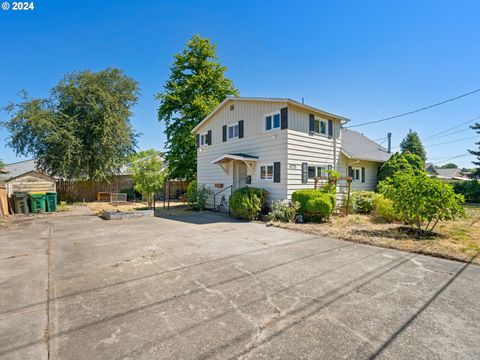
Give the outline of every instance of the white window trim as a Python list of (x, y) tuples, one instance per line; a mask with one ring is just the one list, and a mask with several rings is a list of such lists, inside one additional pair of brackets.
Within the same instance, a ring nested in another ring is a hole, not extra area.
[[(259, 164), (258, 167), (257, 180), (263, 182), (273, 182), (274, 174), (274, 168), (273, 163), (261, 163), (263, 164)], [(270, 166), (272, 167), (272, 175), (271, 179), (262, 179), (261, 176), (261, 168), (263, 167), (267, 167)]]
[[(238, 122), (230, 125), (227, 125), (227, 141), (232, 141), (238, 139), (239, 139), (239, 124)], [(236, 126), (238, 128), (237, 135), (232, 137), (229, 136), (230, 130), (230, 128), (234, 128)]]
[(360, 171), (359, 172), (359, 178), (357, 179), (355, 179), (355, 176), (352, 176), (353, 182), (361, 182), (362, 180), (362, 172), (361, 167), (352, 167), (352, 175), (354, 175), (356, 170)]
[(324, 171), (327, 171), (328, 169), (328, 165), (324, 164), (312, 163), (308, 163), (307, 168), (307, 180), (310, 182), (314, 182), (314, 178), (312, 178), (308, 177), (308, 168), (313, 167), (315, 167), (315, 172), (316, 176), (318, 176), (318, 172), (317, 172), (319, 167), (324, 169)]
[[(269, 132), (279, 130), (281, 129), (281, 115), (280, 110), (278, 110), (273, 112), (265, 114), (263, 117), (263, 128), (265, 132)], [(266, 118), (269, 116), (273, 117), (272, 118), (272, 128), (270, 129), (266, 129)], [(278, 114), (279, 116), (279, 125), (278, 127), (274, 127), (273, 116)]]
[[(314, 134), (323, 136), (327, 137), (328, 135), (328, 120), (323, 119), (321, 118), (315, 117), (314, 120)], [(316, 132), (315, 129), (315, 122), (319, 121), (319, 132)], [(320, 132), (321, 127), (321, 123), (324, 123), (325, 125), (325, 133)]]
[[(207, 139), (208, 132), (204, 133), (200, 133), (199, 136), (199, 146), (201, 147), (208, 146)], [(202, 140), (203, 138), (203, 142), (202, 144)]]

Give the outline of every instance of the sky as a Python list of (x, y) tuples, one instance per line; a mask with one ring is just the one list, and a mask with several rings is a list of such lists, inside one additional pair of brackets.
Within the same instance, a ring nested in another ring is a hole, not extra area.
[[(242, 96), (291, 98), (350, 119), (352, 125), (392, 116), (436, 103), (480, 88), (480, 1), (457, 1), (241, 1), (125, 1), (121, 0), (83, 1), (34, 0), (34, 11), (0, 10), (0, 106), (19, 100), (17, 93), (24, 88), (32, 97), (47, 97), (49, 91), (66, 73), (88, 69), (97, 71), (110, 67), (119, 68), (140, 83), (141, 95), (131, 120), (134, 128), (142, 133), (139, 142), (139, 149), (164, 149), (164, 125), (157, 120), (158, 102), (154, 96), (163, 90), (174, 54), (180, 52), (192, 35), (199, 34), (216, 44), (220, 62), (228, 68), (226, 75), (231, 78)], [(392, 144), (394, 151), (410, 128), (417, 131), (422, 139), (466, 122), (480, 115), (480, 92), (413, 115), (353, 129), (375, 139), (384, 138), (388, 132), (392, 132)], [(480, 139), (468, 126), (471, 122), (424, 143), (429, 160), (440, 165), (450, 161), (462, 166), (471, 167), (474, 156), (464, 156)], [(8, 163), (21, 160), (6, 144), (8, 133), (0, 128), (0, 158)], [(0, 111), (0, 121), (8, 120), (8, 114)]]

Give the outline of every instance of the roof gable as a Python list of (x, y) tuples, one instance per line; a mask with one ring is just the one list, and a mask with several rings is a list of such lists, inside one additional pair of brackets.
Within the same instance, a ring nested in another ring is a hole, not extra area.
[(192, 129), (192, 133), (195, 133), (199, 128), (205, 124), (216, 114), (225, 106), (229, 103), (234, 101), (271, 102), (285, 103), (306, 109), (324, 116), (341, 120), (345, 123), (349, 121), (347, 118), (327, 112), (317, 108), (307, 105), (303, 104), (291, 99), (285, 98), (272, 98), (250, 97), (227, 97), (197, 125)]

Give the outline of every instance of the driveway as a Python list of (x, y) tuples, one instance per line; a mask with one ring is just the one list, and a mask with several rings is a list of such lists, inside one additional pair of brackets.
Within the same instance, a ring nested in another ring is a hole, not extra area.
[(256, 224), (239, 222), (210, 213), (185, 213), (173, 216), (106, 221), (99, 219), (83, 207), (69, 214), (45, 217), (13, 224), (0, 232), (0, 359), (230, 359), (339, 359), (344, 358), (367, 359), (375, 358), (396, 359), (480, 359), (480, 267), (452, 261), (314, 236)]

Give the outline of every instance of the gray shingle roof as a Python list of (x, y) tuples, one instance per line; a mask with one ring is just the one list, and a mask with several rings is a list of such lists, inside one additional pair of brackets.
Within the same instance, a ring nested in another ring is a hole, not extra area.
[(460, 169), (456, 168), (450, 168), (446, 169), (436, 168), (436, 172), (437, 172), (439, 176), (451, 178), (456, 177), (462, 177), (462, 174), (460, 173)]
[(353, 159), (364, 160), (379, 162), (386, 162), (391, 156), (391, 154), (387, 152), (387, 149), (360, 133), (349, 129), (342, 129), (341, 150), (346, 156)]
[(38, 171), (35, 165), (35, 161), (33, 160), (25, 160), (27, 161), (22, 161), (6, 165), (5, 165), (3, 169), (8, 172), (4, 174), (0, 174), (0, 180), (5, 181), (9, 180), (10, 179), (15, 178), (31, 171)]

